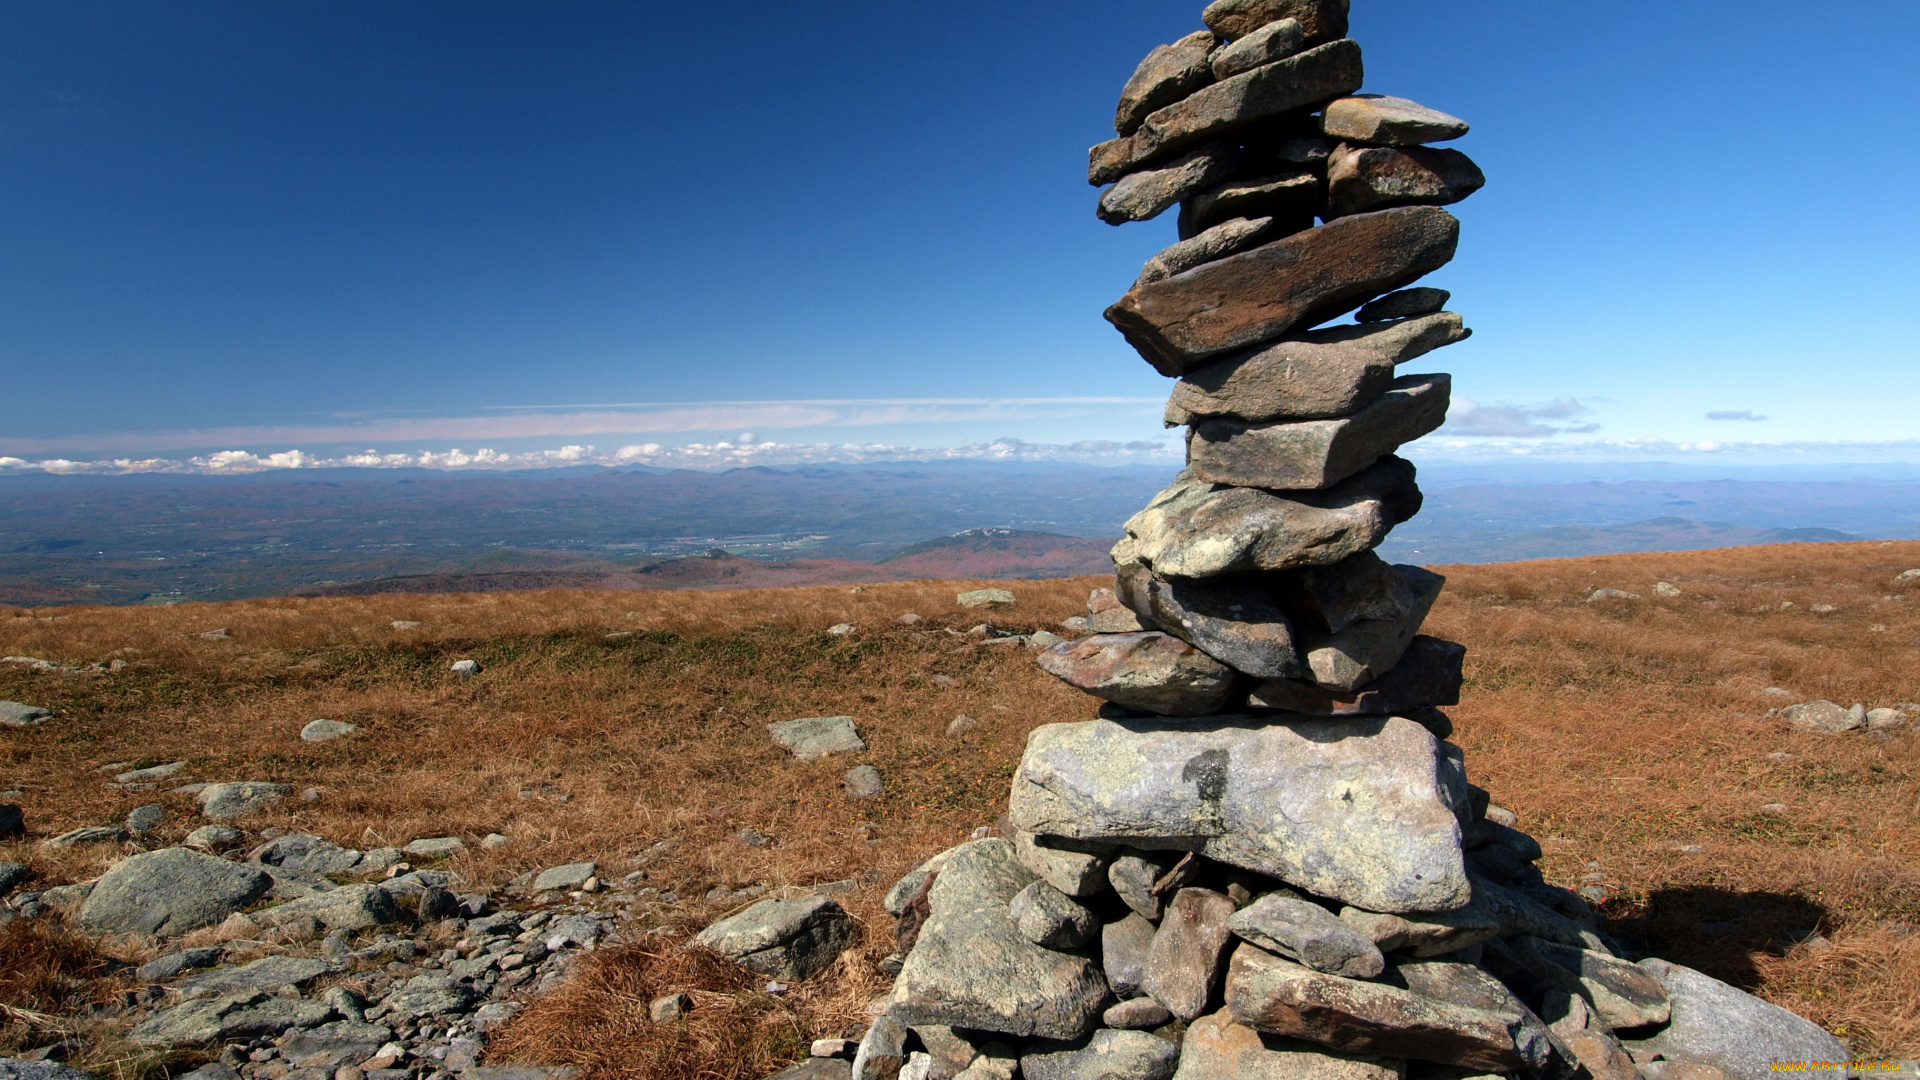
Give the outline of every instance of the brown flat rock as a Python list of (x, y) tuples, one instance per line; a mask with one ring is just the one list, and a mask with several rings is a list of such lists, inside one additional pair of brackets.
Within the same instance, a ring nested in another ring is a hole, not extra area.
[[(1323, 182), (1317, 174), (1303, 170), (1231, 182), (1193, 195), (1183, 205), (1179, 220), (1179, 235), (1184, 239), (1194, 237), (1220, 223), (1237, 218), (1273, 217), (1285, 232), (1297, 232), (1311, 227), (1323, 199)], [(1130, 175), (1122, 184), (1134, 179)]]
[(1390, 388), (1395, 366), (1471, 336), (1457, 314), (1439, 313), (1415, 318), (1318, 331), (1259, 347), (1192, 371), (1175, 385), (1164, 418), (1169, 426), (1192, 423), (1198, 418), (1225, 417), (1255, 422), (1304, 419), (1334, 419), (1355, 414)]
[(1378, 95), (1357, 95), (1330, 103), (1325, 111), (1321, 129), (1328, 136), (1353, 142), (1387, 146), (1410, 146), (1459, 138), (1468, 132), (1469, 126), (1465, 121), (1403, 98)]
[(1200, 888), (1181, 889), (1169, 902), (1150, 949), (1142, 989), (1180, 1019), (1192, 1021), (1205, 1012), (1222, 971), (1232, 936), (1227, 923), (1236, 911), (1234, 902), (1223, 894)]
[(1486, 177), (1472, 159), (1460, 151), (1444, 148), (1411, 147), (1405, 148), (1342, 145), (1328, 160), (1326, 216), (1331, 219), (1385, 208), (1418, 205), (1449, 205), (1465, 199), (1485, 186)]
[(1244, 38), (1277, 20), (1290, 18), (1300, 22), (1307, 41), (1315, 43), (1345, 37), (1349, 24), (1349, 0), (1215, 0), (1202, 11), (1202, 20), (1219, 36), (1231, 41)]
[(1439, 374), (1398, 378), (1387, 391), (1356, 414), (1340, 419), (1261, 424), (1229, 419), (1210, 419), (1191, 427), (1188, 443), (1189, 469), (1197, 479), (1217, 484), (1288, 491), (1326, 489), (1356, 474), (1404, 444), (1438, 429), (1445, 420), (1450, 394), (1450, 376)]
[(1097, 213), (1101, 220), (1112, 225), (1151, 219), (1183, 200), (1219, 183), (1239, 165), (1239, 148), (1223, 143), (1215, 143), (1199, 148), (1160, 167), (1130, 173), (1102, 195)]
[(1140, 64), (1123, 89), (1116, 112), (1115, 130), (1125, 137), (1136, 130), (1147, 115), (1158, 109), (1179, 101), (1213, 81), (1209, 59), (1218, 42), (1212, 31), (1199, 31), (1170, 44), (1156, 46)]

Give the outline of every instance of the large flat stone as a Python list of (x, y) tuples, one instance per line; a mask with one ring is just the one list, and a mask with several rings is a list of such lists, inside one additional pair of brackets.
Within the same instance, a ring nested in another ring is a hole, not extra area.
[(275, 1036), (292, 1028), (317, 1026), (334, 1013), (331, 1005), (259, 992), (193, 1000), (154, 1014), (128, 1032), (128, 1041), (147, 1046), (214, 1042)]
[(1173, 894), (1150, 947), (1142, 989), (1179, 1019), (1190, 1021), (1205, 1013), (1223, 970), (1232, 935), (1228, 924), (1236, 909), (1232, 899), (1223, 894), (1202, 888), (1184, 888)]
[(93, 934), (139, 934), (160, 937), (175, 937), (217, 923), (266, 895), (273, 887), (273, 878), (257, 867), (241, 865), (184, 848), (167, 848), (135, 855), (115, 865), (95, 884), (79, 914), (80, 927)]
[(1178, 203), (1221, 182), (1239, 165), (1239, 148), (1227, 143), (1215, 143), (1192, 151), (1162, 166), (1130, 173), (1102, 195), (1098, 208), (1099, 219), (1113, 226), (1152, 219)]
[(890, 1011), (909, 1026), (940, 1025), (1026, 1037), (1075, 1040), (1092, 1032), (1108, 996), (1108, 988), (1097, 963), (1085, 957), (1053, 952), (1024, 939), (1007, 915), (1013, 897), (1038, 878), (1015, 858), (1012, 843), (1000, 838), (968, 843), (952, 855), (928, 892), (930, 914), (895, 984)]
[(1418, 318), (1309, 332), (1290, 339), (1259, 347), (1189, 373), (1174, 387), (1164, 419), (1169, 426), (1193, 423), (1200, 419), (1218, 417), (1256, 422), (1340, 418), (1356, 413), (1391, 388), (1395, 366), (1471, 336), (1457, 314), (1441, 313)]
[(1213, 84), (1147, 115), (1134, 133), (1095, 147), (1090, 153), (1089, 180), (1097, 185), (1113, 182), (1144, 163), (1276, 117), (1353, 92), (1364, 80), (1361, 50), (1355, 42), (1343, 38)]
[(1262, 679), (1302, 677), (1307, 671), (1293, 626), (1285, 613), (1267, 595), (1246, 581), (1232, 578), (1168, 580), (1148, 575), (1143, 591), (1150, 621), (1186, 641), (1210, 657), (1244, 674)]
[(1353, 416), (1338, 419), (1256, 424), (1230, 419), (1210, 419), (1191, 427), (1188, 442), (1189, 469), (1197, 479), (1216, 484), (1277, 490), (1324, 490), (1361, 471), (1404, 444), (1436, 430), (1445, 421), (1450, 395), (1450, 375), (1434, 374), (1397, 378), (1386, 392)]
[(1202, 11), (1202, 21), (1220, 37), (1232, 41), (1242, 39), (1277, 20), (1293, 19), (1301, 23), (1306, 41), (1315, 43), (1344, 37), (1349, 30), (1349, 0), (1215, 0)]
[(1176, 378), (1238, 350), (1280, 338), (1297, 327), (1314, 325), (1409, 284), (1451, 261), (1458, 243), (1459, 221), (1438, 207), (1408, 207), (1345, 217), (1164, 280), (1133, 288), (1105, 314), (1156, 371)]
[(852, 919), (835, 900), (819, 895), (788, 900), (765, 900), (708, 927), (695, 937), (694, 943), (723, 955), (751, 971), (781, 979), (804, 980), (828, 968), (852, 943), (857, 931)]
[(1486, 185), (1485, 175), (1465, 153), (1451, 149), (1348, 146), (1344, 144), (1331, 155), (1328, 166), (1326, 215), (1329, 219), (1393, 207), (1422, 205), (1441, 206), (1461, 202)]
[(1274, 223), (1271, 218), (1226, 220), (1189, 239), (1183, 240), (1165, 249), (1147, 261), (1135, 283), (1135, 287), (1173, 276), (1255, 246), (1265, 237)]
[(1307, 720), (1268, 724), (1240, 716), (1193, 721), (1139, 720), (1046, 725), (1034, 730), (1014, 780), (1009, 811), (1017, 828), (1080, 839), (1124, 843), (1150, 850), (1194, 850), (1225, 863), (1268, 875), (1317, 895), (1384, 912), (1453, 910), (1472, 898), (1460, 847), (1460, 824), (1454, 808), (1466, 806), (1465, 784), (1447, 764), (1441, 745), (1423, 726), (1402, 718)]
[(1846, 1045), (1811, 1021), (1690, 968), (1651, 958), (1639, 964), (1658, 979), (1672, 1000), (1669, 1025), (1649, 1038), (1621, 1040), (1639, 1061), (1660, 1054), (1671, 1060), (1718, 1067), (1732, 1080), (1759, 1080), (1778, 1075), (1769, 1068), (1770, 1062), (1843, 1062), (1851, 1059)]
[(1410, 1058), (1501, 1072), (1515, 1071), (1529, 1064), (1516, 1046), (1508, 1015), (1432, 997), (1387, 983), (1355, 980), (1318, 972), (1245, 944), (1234, 952), (1226, 982), (1226, 1003), (1236, 1021), (1262, 1031), (1305, 1040), (1347, 1053), (1392, 1058)]
[(1462, 645), (1418, 634), (1391, 669), (1354, 690), (1342, 691), (1300, 680), (1267, 680), (1249, 693), (1248, 704), (1253, 708), (1329, 717), (1403, 714), (1419, 708), (1454, 705), (1459, 702), (1466, 648)]
[(1179, 1069), (1173, 1080), (1405, 1080), (1404, 1062), (1336, 1053), (1308, 1043), (1265, 1034), (1235, 1021), (1231, 1012), (1224, 1009), (1193, 1022), (1183, 1040)]
[(1208, 60), (1219, 41), (1211, 31), (1198, 31), (1173, 43), (1156, 46), (1141, 63), (1123, 88), (1116, 111), (1115, 130), (1123, 136), (1132, 134), (1150, 113), (1181, 100), (1215, 80)]
[(1558, 988), (1582, 996), (1608, 1029), (1636, 1029), (1669, 1022), (1671, 1000), (1656, 975), (1626, 960), (1591, 950), (1523, 936), (1511, 940), (1509, 950)]
[(1324, 634), (1311, 630), (1302, 631), (1301, 645), (1312, 683), (1349, 694), (1391, 670), (1402, 658), (1442, 590), (1445, 580), (1442, 576), (1415, 566), (1394, 566), (1395, 590), (1401, 613), (1395, 617), (1358, 620), (1337, 633)]
[(1127, 537), (1114, 549), (1115, 564), (1138, 561), (1162, 577), (1205, 578), (1333, 564), (1377, 546), (1396, 525), (1417, 513), (1422, 502), (1412, 465), (1401, 458), (1387, 458), (1324, 492), (1284, 494), (1208, 483), (1188, 470), (1126, 524)]
[(266, 925), (280, 925), (302, 915), (313, 918), (330, 930), (358, 930), (402, 921), (402, 914), (389, 891), (370, 884), (355, 884), (316, 893), (278, 906), (260, 914), (256, 920)]
[(1231, 700), (1237, 680), (1234, 671), (1181, 639), (1154, 630), (1128, 634), (1102, 634), (1057, 646), (1038, 655), (1040, 668), (1073, 686), (1095, 696), (1130, 709), (1170, 716), (1202, 716), (1216, 712)]
[(1384, 146), (1409, 146), (1458, 138), (1468, 133), (1469, 125), (1464, 121), (1404, 98), (1379, 95), (1357, 95), (1329, 103), (1324, 112), (1322, 130), (1328, 136), (1353, 142)]
[(804, 718), (767, 724), (767, 728), (774, 742), (799, 761), (812, 761), (835, 753), (856, 752), (866, 748), (858, 734), (853, 718), (848, 716)]

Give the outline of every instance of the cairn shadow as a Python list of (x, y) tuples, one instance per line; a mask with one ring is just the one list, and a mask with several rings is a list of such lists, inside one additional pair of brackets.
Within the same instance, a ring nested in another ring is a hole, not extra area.
[(1828, 909), (1801, 896), (1792, 894), (1699, 887), (1666, 889), (1651, 894), (1645, 905), (1628, 917), (1609, 919), (1609, 932), (1640, 953), (1690, 967), (1749, 992), (1758, 987), (1761, 978), (1754, 960), (1756, 954), (1781, 954), (1828, 925)]

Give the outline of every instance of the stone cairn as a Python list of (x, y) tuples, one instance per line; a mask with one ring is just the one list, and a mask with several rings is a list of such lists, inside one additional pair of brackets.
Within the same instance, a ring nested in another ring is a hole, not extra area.
[[(1178, 208), (1179, 242), (1156, 256), (1106, 316), (1158, 372), (1177, 379), (1165, 421), (1188, 427), (1188, 469), (1131, 521), (1113, 554), (1119, 584), (1091, 599), (1088, 637), (1041, 654), (1045, 670), (1104, 701), (1097, 720), (1041, 726), (1031, 734), (1000, 830), (932, 858), (891, 890), (901, 964), (886, 1010), (860, 1044), (853, 1079), (1368, 1080), (1507, 1076), (1758, 1080), (1771, 1060), (1845, 1060), (1844, 1046), (1810, 1022), (1677, 964), (1628, 961), (1582, 896), (1548, 884), (1534, 865), (1542, 848), (1468, 779), (1443, 706), (1458, 703), (1464, 647), (1417, 633), (1444, 581), (1420, 567), (1387, 565), (1372, 549), (1422, 505), (1413, 466), (1393, 451), (1440, 426), (1448, 408), (1448, 375), (1396, 375), (1396, 367), (1469, 335), (1441, 289), (1407, 287), (1454, 256), (1460, 223), (1445, 209), (1485, 183), (1464, 153), (1428, 145), (1466, 135), (1467, 123), (1404, 99), (1363, 94), (1361, 48), (1347, 37), (1347, 0), (1216, 0), (1201, 15), (1207, 28), (1152, 51), (1121, 92), (1115, 138), (1090, 152), (1102, 220), (1121, 225)], [(1355, 324), (1312, 329), (1357, 308)]]

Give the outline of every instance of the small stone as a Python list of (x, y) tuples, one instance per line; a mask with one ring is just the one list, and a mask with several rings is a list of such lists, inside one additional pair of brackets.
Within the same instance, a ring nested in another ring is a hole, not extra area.
[(1642, 599), (1638, 594), (1616, 589), (1595, 589), (1587, 598), (1587, 603), (1621, 600), (1629, 601)]
[(911, 1031), (890, 1013), (882, 1012), (863, 1037), (855, 1056), (851, 1073), (853, 1080), (879, 1080), (896, 1076), (906, 1061), (908, 1053), (906, 1047)]
[(1194, 716), (1211, 714), (1224, 707), (1232, 697), (1237, 676), (1231, 669), (1177, 637), (1158, 632), (1103, 634), (1067, 643), (1041, 653), (1038, 659), (1042, 669), (1074, 687), (1121, 706), (1164, 715)]
[(488, 833), (481, 841), (481, 846), (488, 850), (496, 850), (510, 845), (512, 841), (509, 837), (498, 833)]
[(1300, 23), (1309, 43), (1344, 38), (1348, 32), (1349, 0), (1214, 0), (1202, 11), (1202, 21), (1218, 36), (1230, 41), (1240, 40), (1281, 19), (1292, 19)]
[(1441, 206), (1461, 202), (1485, 186), (1486, 176), (1466, 154), (1449, 148), (1408, 147), (1404, 148), (1351, 146), (1343, 145), (1330, 157), (1327, 178), (1327, 217), (1331, 219), (1385, 208), (1418, 205)]
[(457, 897), (449, 890), (436, 886), (428, 885), (420, 891), (416, 904), (416, 914), (420, 922), (427, 923), (455, 917), (459, 914), (459, 902)]
[(1234, 219), (1218, 223), (1200, 233), (1166, 248), (1145, 263), (1134, 285), (1138, 287), (1173, 276), (1244, 250), (1255, 245), (1265, 236), (1274, 222), (1269, 216), (1255, 219)]
[(1104, 1027), (1119, 1030), (1151, 1030), (1161, 1027), (1174, 1019), (1173, 1014), (1158, 1002), (1148, 996), (1124, 1001), (1111, 1007), (1103, 1014), (1102, 1021)]
[(835, 753), (854, 752), (866, 749), (866, 743), (859, 737), (853, 717), (848, 716), (804, 718), (767, 724), (767, 728), (775, 744), (788, 751), (797, 761), (812, 761)]
[(52, 711), (44, 708), (11, 701), (0, 701), (0, 725), (12, 727), (26, 727), (37, 726), (54, 715)]
[(1306, 30), (1297, 19), (1287, 18), (1273, 21), (1213, 52), (1210, 63), (1215, 80), (1223, 80), (1260, 66), (1285, 59), (1301, 51), (1305, 44)]
[(1087, 844), (1052, 836), (1039, 836), (1022, 831), (1014, 834), (1015, 855), (1026, 868), (1068, 896), (1085, 898), (1101, 894), (1107, 890), (1106, 869), (1114, 848), (1107, 845)]
[(854, 633), (856, 628), (853, 624), (847, 623), (840, 623), (829, 627), (826, 632), (830, 635), (835, 636), (848, 636)]
[(470, 659), (463, 659), (453, 663), (449, 668), (450, 672), (462, 678), (472, 677), (481, 673), (482, 669), (478, 662)]
[(1901, 587), (1920, 582), (1920, 568), (1905, 570), (1893, 579), (1894, 587)]
[(1184, 201), (1178, 225), (1179, 236), (1183, 239), (1196, 237), (1214, 226), (1236, 219), (1272, 218), (1284, 233), (1296, 233), (1309, 227), (1322, 202), (1323, 182), (1317, 174), (1300, 169), (1279, 174), (1227, 182), (1210, 190), (1198, 189)]
[(1153, 940), (1157, 932), (1155, 924), (1135, 913), (1115, 922), (1106, 923), (1102, 929), (1100, 953), (1107, 982), (1115, 995), (1125, 998), (1141, 994)]
[(319, 743), (329, 741), (349, 735), (359, 730), (357, 725), (329, 719), (317, 719), (304, 726), (300, 732), (300, 737), (303, 741)]
[(1028, 649), (1042, 650), (1054, 647), (1065, 643), (1066, 639), (1042, 629), (1023, 636)]
[(1108, 869), (1109, 883), (1130, 909), (1149, 920), (1157, 921), (1163, 916), (1165, 898), (1163, 894), (1154, 892), (1154, 887), (1182, 857), (1182, 852), (1151, 852), (1128, 848), (1115, 857)]
[(1022, 1080), (1171, 1080), (1178, 1065), (1179, 1052), (1173, 1043), (1144, 1032), (1103, 1029), (1094, 1032), (1086, 1041), (1052, 1048), (1043, 1043), (1029, 1047), (1019, 1060)]
[(187, 847), (205, 851), (218, 853), (238, 846), (244, 842), (245, 834), (237, 828), (223, 825), (206, 825), (195, 829), (188, 834), (183, 842)]
[(8, 839), (25, 834), (23, 809), (18, 805), (11, 803), (0, 803), (0, 839)]
[(302, 987), (337, 970), (335, 965), (326, 960), (287, 956), (268, 956), (237, 967), (214, 968), (184, 980), (176, 987), (189, 998), (250, 991), (274, 991), (287, 986)]
[(1227, 923), (1235, 911), (1234, 902), (1223, 894), (1200, 888), (1185, 888), (1174, 895), (1153, 940), (1142, 988), (1179, 1018), (1190, 1021), (1199, 1017), (1205, 1010), (1222, 971), (1232, 937)]
[(531, 887), (533, 892), (560, 891), (578, 889), (587, 881), (595, 877), (597, 872), (597, 864), (589, 861), (551, 867), (541, 872), (534, 880)]
[(1003, 607), (1013, 605), (1017, 600), (1010, 590), (995, 588), (989, 588), (961, 593), (957, 595), (956, 602), (960, 607), (971, 609), (994, 607)]
[(1435, 288), (1422, 287), (1406, 289), (1386, 295), (1363, 306), (1356, 314), (1356, 320), (1361, 323), (1371, 323), (1426, 316), (1442, 312), (1451, 298), (1450, 291)]
[(33, 877), (32, 870), (23, 864), (15, 862), (0, 862), (0, 898)]
[(957, 716), (946, 728), (946, 735), (951, 738), (961, 736), (976, 729), (979, 725), (979, 721), (967, 715), (962, 714)]
[(878, 769), (871, 765), (861, 765), (848, 770), (843, 776), (843, 782), (852, 797), (858, 799), (871, 799), (880, 796), (884, 789), (883, 779)]
[(1413, 146), (1456, 139), (1468, 133), (1469, 125), (1462, 120), (1403, 98), (1378, 95), (1359, 95), (1330, 102), (1323, 113), (1322, 130), (1328, 137), (1379, 146)]
[(1450, 376), (1437, 374), (1396, 378), (1388, 390), (1352, 417), (1259, 425), (1219, 417), (1192, 426), (1188, 441), (1189, 468), (1195, 478), (1208, 483), (1283, 491), (1327, 489), (1358, 473), (1403, 445), (1439, 428), (1446, 418), (1451, 386)]
[(1100, 925), (1093, 912), (1045, 881), (1035, 881), (1015, 895), (1009, 906), (1009, 915), (1022, 935), (1035, 944), (1051, 949), (1065, 951), (1080, 948), (1098, 932)]
[(1668, 582), (1662, 581), (1657, 583), (1652, 587), (1655, 595), (1665, 598), (1673, 598), (1685, 595), (1678, 587)]
[[(654, 999), (649, 1006), (649, 1014), (651, 1021), (658, 1024), (675, 1023), (685, 1018), (693, 1008), (693, 999), (687, 993), (672, 993)], [(835, 1056), (830, 1054), (814, 1056)]]
[(1789, 808), (1786, 804), (1774, 802), (1760, 805), (1758, 808), (1761, 813), (1775, 816), (1784, 815), (1789, 812)]
[(128, 830), (118, 825), (109, 826), (91, 826), (79, 828), (43, 841), (41, 846), (56, 849), (63, 849), (87, 844), (118, 843), (129, 838)]
[(765, 848), (771, 846), (772, 840), (757, 829), (747, 827), (738, 830), (735, 836), (736, 841), (746, 846), (756, 848)]
[(1892, 708), (1876, 708), (1865, 712), (1865, 718), (1868, 729), (1877, 731), (1888, 729), (1902, 725), (1908, 720), (1907, 715), (1900, 710)]
[(126, 831), (134, 835), (143, 835), (153, 832), (166, 820), (166, 811), (163, 806), (155, 804), (138, 807), (129, 812), (125, 822)]
[(423, 622), (410, 620), (394, 620), (390, 622), (390, 627), (394, 630), (401, 631), (421, 628)]
[(422, 838), (413, 840), (402, 849), (405, 854), (412, 857), (430, 859), (447, 858), (463, 853), (466, 845), (459, 837), (449, 837)]
[(1306, 681), (1270, 680), (1262, 683), (1249, 694), (1249, 707), (1317, 716), (1406, 715), (1421, 708), (1457, 704), (1460, 698), (1466, 649), (1463, 645), (1417, 634), (1390, 669), (1348, 692)]
[(1459, 222), (1438, 207), (1404, 207), (1345, 217), (1161, 281), (1133, 288), (1105, 314), (1153, 368), (1170, 377), (1179, 377), (1235, 351), (1278, 338), (1297, 327), (1314, 325), (1406, 285), (1451, 261), (1458, 241)]
[(1213, 187), (1227, 178), (1240, 163), (1239, 149), (1229, 143), (1209, 144), (1159, 166), (1130, 173), (1103, 194), (1098, 203), (1098, 218), (1110, 225), (1149, 220), (1175, 205)]
[(182, 760), (120, 773), (114, 777), (114, 782), (122, 784), (149, 783), (170, 777), (184, 770), (188, 763)]
[(1187, 36), (1174, 43), (1155, 47), (1141, 63), (1123, 88), (1115, 115), (1115, 130), (1123, 136), (1132, 134), (1150, 113), (1179, 101), (1208, 84), (1213, 77), (1207, 60), (1218, 42), (1210, 31), (1201, 31)]
[(227, 820), (262, 810), (283, 800), (293, 789), (287, 784), (256, 782), (211, 783), (195, 795), (203, 817), (215, 820)]
[(812, 977), (830, 965), (853, 941), (855, 930), (851, 917), (834, 900), (820, 895), (790, 900), (766, 900), (707, 928), (694, 938), (696, 944), (725, 956), (756, 973), (797, 981)]
[(1318, 904), (1279, 894), (1271, 894), (1234, 913), (1227, 923), (1230, 930), (1239, 937), (1269, 951), (1297, 961), (1316, 970), (1354, 978), (1369, 979), (1378, 976), (1385, 968), (1384, 957), (1373, 941)]
[(1781, 716), (1798, 730), (1838, 733), (1867, 727), (1867, 718), (1864, 708), (1857, 705), (1850, 710), (1826, 699), (1794, 705), (1781, 710)]

